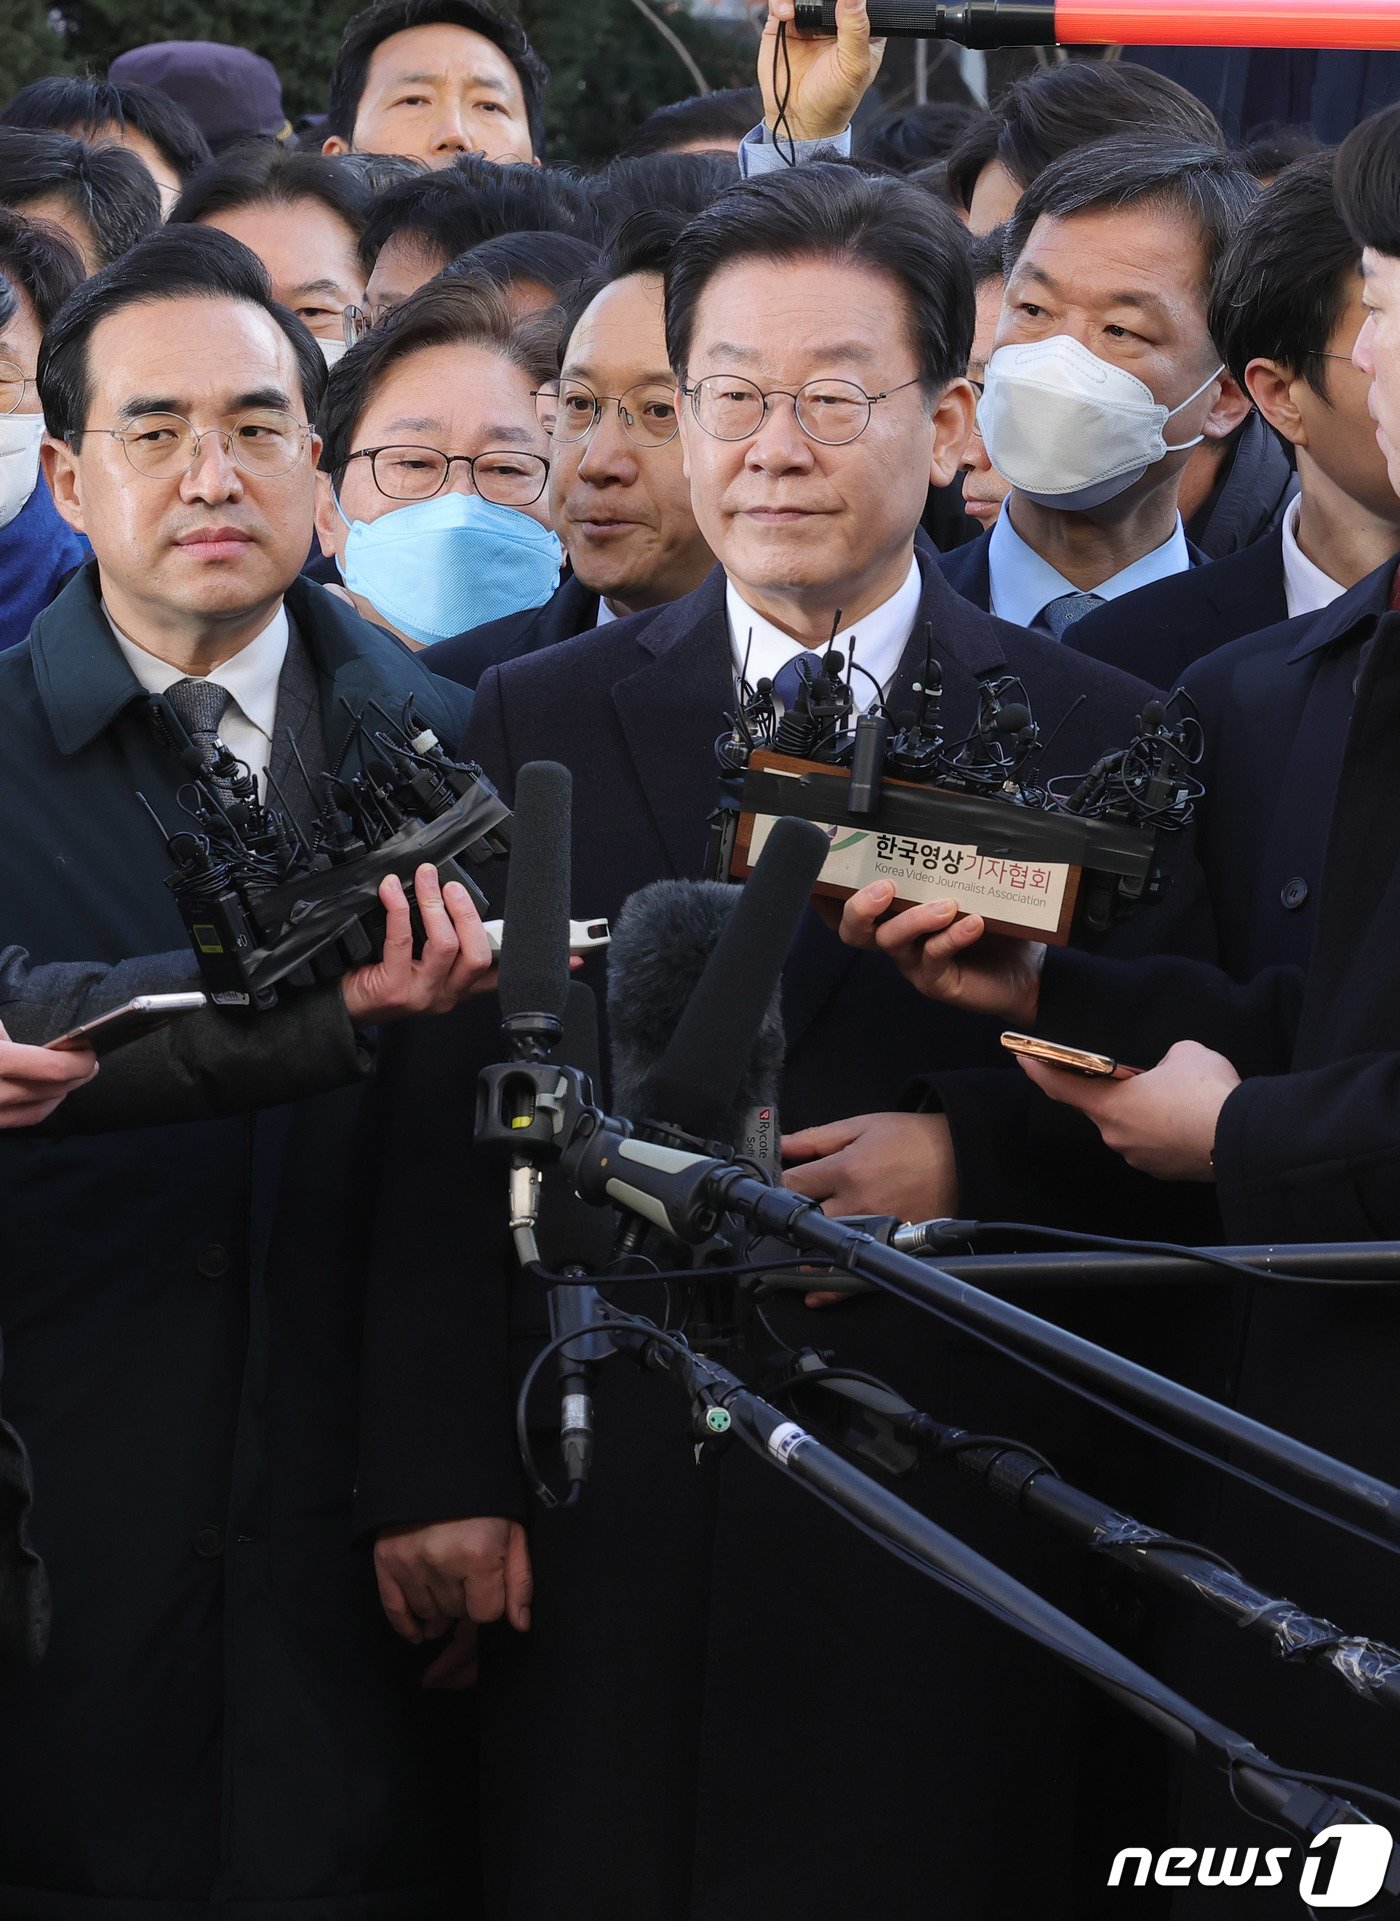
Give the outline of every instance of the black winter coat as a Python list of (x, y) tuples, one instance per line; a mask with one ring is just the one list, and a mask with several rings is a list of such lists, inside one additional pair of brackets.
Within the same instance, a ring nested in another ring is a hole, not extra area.
[[(32, 1671), (0, 1674), (0, 1914), (29, 1921), (203, 1917), (229, 1908), (258, 1921), (406, 1921), (460, 1914), (467, 1899), (459, 1712), (416, 1689), (420, 1660), (381, 1619), (368, 1549), (351, 1532), (361, 1368), (361, 1220), (372, 1167), (372, 1097), (351, 1087), (252, 1115), (70, 1140), (9, 1136), (0, 1143), (0, 1320), (6, 1335), (5, 1412), (31, 1447), (36, 1489), (32, 1535), (52, 1574), (54, 1622), (48, 1656)], [(183, 769), (152, 738), (141, 693), (101, 613), (91, 566), (39, 617), (29, 641), (0, 658), (0, 926), (36, 960), (119, 960), (183, 945), (184, 929), (164, 882), (171, 863), (136, 794), (173, 822)], [(459, 690), (436, 683), (406, 651), (313, 584), (289, 588), (286, 608), (317, 673), (323, 735), (333, 755), (348, 725), (339, 699), (399, 706), (410, 691), (444, 739), (459, 738), (468, 708)]]

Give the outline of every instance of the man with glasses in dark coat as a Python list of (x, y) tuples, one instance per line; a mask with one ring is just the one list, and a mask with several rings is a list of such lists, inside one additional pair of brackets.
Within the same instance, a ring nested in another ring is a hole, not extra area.
[[(418, 1688), (420, 1660), (392, 1639), (378, 1615), (370, 1556), (355, 1547), (350, 1510), (361, 1377), (358, 1207), (372, 1135), (365, 1091), (354, 1086), (251, 1114), (74, 1140), (10, 1132), (0, 1146), (0, 1319), (6, 1337), (5, 1416), (28, 1442), (36, 1477), (32, 1537), (52, 1576), (54, 1631), (44, 1660), (0, 1678), (0, 1916), (303, 1914), (321, 1921), (461, 1914), (471, 1877), (457, 1817), (461, 1735)], [(314, 776), (334, 765), (365, 703), (413, 707), (446, 743), (460, 741), (466, 706), (389, 638), (297, 573), (310, 539), (323, 359), (304, 326), (272, 300), (261, 265), (239, 243), (215, 231), (165, 229), (76, 292), (48, 329), (39, 366), (47, 479), (60, 515), (89, 538), (95, 557), (0, 663), (6, 778), (0, 790), (0, 923), (38, 965), (173, 951), (187, 939), (166, 880), (172, 863), (138, 796), (174, 827), (189, 774), (155, 720), (174, 713), (192, 739), (219, 737), (267, 791), (298, 794), (294, 745)], [(442, 1010), (482, 978), (490, 953), (468, 899), (422, 868), (416, 889), (429, 941), (386, 1013)]]

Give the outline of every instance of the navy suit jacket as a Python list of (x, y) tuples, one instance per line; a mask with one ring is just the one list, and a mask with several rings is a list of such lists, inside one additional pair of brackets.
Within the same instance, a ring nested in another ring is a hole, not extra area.
[(1287, 621), (1281, 529), (1240, 552), (1151, 584), (1104, 605), (1067, 629), (1064, 642), (1085, 654), (1134, 673), (1162, 689), (1174, 688), (1193, 662), (1236, 639)]
[(473, 689), (488, 668), (528, 655), (590, 630), (596, 624), (600, 596), (583, 585), (575, 575), (569, 574), (541, 607), (505, 616), (440, 642), (425, 651), (424, 662), (434, 673)]

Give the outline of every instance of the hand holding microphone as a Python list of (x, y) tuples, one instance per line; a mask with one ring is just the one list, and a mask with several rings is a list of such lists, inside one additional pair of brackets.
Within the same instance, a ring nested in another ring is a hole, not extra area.
[(1037, 1018), (1041, 978), (1046, 950), (1043, 944), (987, 934), (981, 915), (957, 916), (956, 901), (926, 903), (889, 917), (896, 890), (890, 882), (878, 880), (847, 899), (840, 922), (841, 940), (850, 947), (886, 953), (906, 979), (924, 996), (967, 1011), (999, 1017), (1025, 1030), (1033, 1027)]
[(497, 984), (490, 944), (475, 906), (465, 888), (454, 881), (442, 888), (435, 866), (425, 863), (414, 874), (414, 896), (426, 934), (420, 954), (415, 955), (410, 908), (402, 883), (392, 874), (381, 882), (378, 895), (387, 915), (381, 958), (341, 977), (340, 987), (347, 1014), (360, 1027), (416, 1015), (446, 1013), (472, 994), (490, 991)]

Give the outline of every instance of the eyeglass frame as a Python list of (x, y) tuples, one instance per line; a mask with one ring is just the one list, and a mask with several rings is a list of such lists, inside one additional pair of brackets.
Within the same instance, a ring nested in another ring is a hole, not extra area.
[[(374, 308), (359, 304), (353, 303), (342, 309), (342, 336), (348, 349), (353, 347), (386, 320), (403, 303), (395, 303)], [(353, 316), (364, 320), (363, 332), (356, 332), (357, 321)]]
[[(679, 433), (679, 408), (672, 432), (663, 439), (651, 437), (640, 440), (629, 430), (622, 416), (622, 403), (628, 396), (649, 383), (638, 382), (618, 396), (598, 395), (583, 381), (570, 376), (571, 384), (587, 392), (594, 401), (594, 417), (582, 434), (557, 436), (569, 445), (581, 445), (593, 436), (602, 419), (604, 405), (609, 402), (616, 406), (623, 433), (632, 444), (647, 448), (657, 448), (671, 444)], [(542, 398), (560, 398), (560, 390), (543, 387), (531, 391), (531, 397), (536, 403), (537, 417), (540, 411), (539, 402)], [(662, 390), (663, 382), (652, 383), (657, 391)], [(669, 393), (676, 391), (673, 385), (664, 389)], [(550, 428), (551, 439), (555, 438), (554, 430)]]
[[(680, 384), (679, 391), (691, 402), (692, 414), (701, 430), (723, 444), (736, 445), (754, 437), (766, 423), (772, 398), (783, 397), (793, 399), (796, 424), (806, 437), (819, 445), (830, 446), (850, 445), (860, 438), (869, 426), (874, 406), (894, 394), (925, 383), (920, 374), (890, 389), (870, 395), (854, 381), (839, 380), (839, 384), (848, 386), (860, 393), (866, 404), (866, 418), (856, 433), (844, 440), (829, 441), (810, 431), (798, 411), (798, 399), (810, 387), (819, 387), (824, 383), (815, 380), (804, 383), (798, 390), (763, 390), (746, 376), (717, 373), (703, 376), (689, 387)], [(761, 419), (745, 434), (730, 436), (716, 434), (701, 420), (696, 397), (706, 380), (727, 380), (741, 382), (758, 394), (763, 404)]]
[(0, 417), (6, 418), (21, 411), (26, 391), (31, 388), (37, 389), (37, 378), (24, 375), (17, 362), (0, 357), (0, 370), (9, 365), (17, 370), (21, 396), (15, 406), (0, 412)]
[[(539, 461), (543, 469), (539, 490), (524, 506), (533, 505), (542, 498), (548, 483), (551, 464), (546, 457), (527, 450), (503, 448), (482, 450), (478, 455), (445, 454), (439, 449), (412, 443), (388, 443), (377, 447), (357, 449), (348, 455), (337, 476), (337, 493), (343, 485), (345, 472), (352, 460), (369, 459), (372, 483), (382, 497), (405, 504), (436, 498), (447, 486), (453, 465), (460, 462), (466, 464), (473, 489), (481, 498), (490, 501), (490, 495), (483, 493), (475, 479), (475, 463), (494, 454)], [(442, 478), (431, 493), (406, 497), (389, 493), (378, 480), (375, 462), (378, 456), (391, 451), (409, 451), (434, 455), (445, 462)]]
[[(316, 429), (311, 423), (299, 421), (290, 412), (282, 416), (297, 428), (300, 438), (297, 452), (287, 467), (275, 472), (246, 466), (234, 451), (233, 436), (241, 423), (258, 412), (279, 413), (278, 409), (269, 408), (264, 410), (248, 409), (237, 417), (231, 426), (215, 427), (197, 430), (188, 418), (174, 413), (154, 412), (137, 416), (122, 428), (105, 428), (87, 425), (72, 430), (65, 438), (69, 445), (89, 434), (103, 435), (119, 441), (131, 468), (144, 478), (168, 480), (183, 479), (199, 464), (203, 440), (213, 434), (223, 438), (225, 455), (241, 472), (255, 479), (280, 479), (294, 471)], [(187, 465), (177, 474), (156, 474), (142, 469), (133, 458), (126, 436), (137, 433), (140, 420), (179, 420), (194, 437), (194, 451)]]

